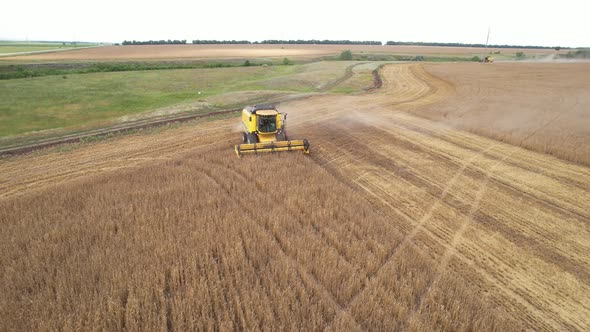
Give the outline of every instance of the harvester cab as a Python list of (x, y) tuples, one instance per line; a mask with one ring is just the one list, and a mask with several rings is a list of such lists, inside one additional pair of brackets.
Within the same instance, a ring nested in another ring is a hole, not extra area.
[(259, 105), (247, 106), (242, 110), (241, 119), (243, 131), (242, 134), (242, 144), (236, 145), (235, 150), (236, 154), (240, 156), (245, 153), (280, 152), (278, 151), (302, 151), (307, 154), (309, 150), (310, 145), (307, 139), (299, 140), (289, 140), (286, 131), (286, 122), (287, 114), (280, 113), (273, 104), (260, 104)]

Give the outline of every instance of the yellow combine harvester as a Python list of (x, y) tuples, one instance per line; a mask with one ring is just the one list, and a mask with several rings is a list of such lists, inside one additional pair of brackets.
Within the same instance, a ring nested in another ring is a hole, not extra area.
[(242, 144), (236, 145), (235, 150), (236, 154), (240, 156), (245, 153), (278, 152), (276, 151), (302, 151), (307, 154), (309, 151), (310, 145), (307, 139), (299, 140), (288, 140), (285, 123), (287, 114), (283, 114), (277, 111), (276, 106), (269, 104), (259, 104), (261, 105), (248, 106), (243, 109), (241, 118), (243, 130), (242, 135)]

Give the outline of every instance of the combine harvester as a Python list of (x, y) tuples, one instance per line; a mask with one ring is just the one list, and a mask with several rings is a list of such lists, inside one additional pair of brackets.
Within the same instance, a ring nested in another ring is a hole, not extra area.
[(271, 104), (260, 104), (246, 107), (242, 110), (242, 124), (243, 128), (242, 139), (243, 144), (235, 145), (235, 151), (238, 157), (246, 153), (278, 152), (281, 151), (303, 151), (305, 154), (309, 153), (310, 144), (307, 139), (299, 140), (288, 140), (285, 123), (287, 114), (283, 114), (277, 111), (276, 107)]
[[(494, 62), (494, 58), (490, 55), (488, 55), (480, 62), (487, 63), (492, 63)], [(488, 27), (488, 32), (486, 40), (485, 49), (486, 54), (487, 52), (488, 46), (490, 34), (490, 27)]]

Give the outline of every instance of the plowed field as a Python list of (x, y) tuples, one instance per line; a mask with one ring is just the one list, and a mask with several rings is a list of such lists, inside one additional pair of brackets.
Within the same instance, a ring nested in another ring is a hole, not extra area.
[[(83, 146), (68, 152), (39, 153), (0, 161), (0, 265), (2, 269), (0, 308), (4, 328), (78, 329), (88, 327), (140, 329), (306, 329), (521, 330), (590, 330), (590, 168), (572, 162), (458, 129), (457, 120), (453, 125), (414, 115), (448, 106), (465, 91), (464, 68), (453, 64), (438, 67), (428, 65), (389, 65), (382, 68), (383, 88), (355, 96), (319, 96), (280, 105), (289, 115), (290, 136), (307, 137), (312, 143), (311, 155), (284, 154), (236, 158), (230, 148), (239, 140), (235, 120), (220, 120), (147, 135), (130, 136)], [(542, 67), (511, 67), (510, 71), (526, 75), (546, 69)], [(518, 104), (504, 99), (501, 106), (491, 103), (489, 107), (512, 107), (517, 112)], [(478, 76), (479, 86), (494, 86), (492, 81)], [(493, 93), (471, 99), (474, 106)], [(551, 126), (541, 122), (536, 134)], [(561, 93), (566, 102), (575, 97)], [(506, 73), (506, 87), (512, 81)]]
[(550, 49), (499, 49), (489, 48), (486, 52), (483, 48), (461, 47), (402, 46), (333, 45), (274, 45), (270, 44), (248, 45), (190, 45), (146, 45), (124, 46), (108, 46), (89, 49), (55, 53), (35, 54), (22, 56), (6, 57), (5, 60), (39, 60), (43, 61), (64, 60), (118, 60), (151, 59), (205, 58), (284, 57), (284, 56), (297, 57), (332, 55), (336, 55), (345, 50), (356, 52), (389, 53), (427, 55), (435, 54), (444, 55), (480, 55), (489, 52), (499, 51), (503, 54), (513, 55), (517, 52), (521, 51), (527, 54), (544, 54), (567, 53), (567, 50), (557, 51)]

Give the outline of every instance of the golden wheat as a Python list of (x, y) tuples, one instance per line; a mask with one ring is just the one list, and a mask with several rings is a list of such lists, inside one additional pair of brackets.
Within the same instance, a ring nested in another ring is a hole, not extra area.
[[(2, 277), (1, 328), (18, 330), (49, 329), (165, 330), (260, 329), (316, 330), (326, 328), (337, 330), (354, 328), (377, 329), (509, 330), (517, 327), (451, 271), (434, 283), (433, 260), (410, 244), (402, 244), (402, 236), (389, 218), (375, 211), (370, 203), (322, 169), (310, 159), (298, 154), (285, 154), (242, 159), (237, 169), (234, 156), (217, 147), (167, 161), (109, 175), (100, 175), (57, 186), (33, 195), (0, 202), (0, 238)], [(383, 273), (382, 266), (394, 255), (397, 262)]]

